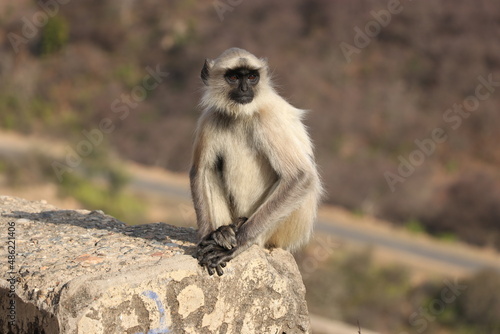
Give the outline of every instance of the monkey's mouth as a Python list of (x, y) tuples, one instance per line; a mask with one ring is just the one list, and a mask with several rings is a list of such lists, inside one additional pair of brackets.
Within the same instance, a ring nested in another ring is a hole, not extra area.
[(252, 94), (230, 94), (230, 99), (239, 104), (247, 104), (253, 101), (254, 95)]
[(235, 101), (238, 103), (241, 104), (247, 104), (251, 102), (252, 102), (253, 98), (252, 96), (243, 96), (245, 97), (241, 97)]

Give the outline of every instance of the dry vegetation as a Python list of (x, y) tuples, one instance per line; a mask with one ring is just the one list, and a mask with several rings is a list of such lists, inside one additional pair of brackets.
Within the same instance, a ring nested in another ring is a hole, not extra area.
[(304, 264), (308, 263), (307, 259), (318, 257), (318, 249), (311, 252), (304, 252), (297, 259), (302, 272), (310, 273), (303, 276), (307, 292), (306, 296), (311, 313), (357, 325), (358, 320), (362, 327), (376, 330), (381, 333), (428, 333), (455, 334), (500, 333), (500, 273), (490, 270), (481, 271), (471, 277), (458, 280), (450, 278), (415, 280), (411, 278), (411, 274), (404, 266), (382, 266), (375, 264), (369, 250), (358, 252), (337, 251), (312, 272)]
[[(495, 81), (500, 81), (500, 3), (493, 0), (402, 1), (403, 9), (348, 63), (339, 47), (341, 41), (354, 45), (355, 27), (363, 29), (373, 18), (370, 12), (387, 8), (389, 1), (246, 1), (224, 14), (224, 20), (220, 21), (211, 1), (119, 1), (90, 0), (70, 2), (59, 7), (57, 13), (15, 54), (8, 33), (23, 34), (23, 28), (41, 8), (33, 1), (1, 2), (0, 11), (0, 127), (27, 133), (39, 133), (69, 140), (73, 148), (84, 138), (82, 131), (97, 128), (103, 119), (110, 118), (115, 128), (103, 140), (125, 158), (178, 171), (187, 171), (194, 126), (198, 113), (196, 102), (200, 95), (199, 71), (205, 57), (215, 57), (228, 46), (239, 46), (268, 57), (275, 74), (278, 88), (296, 105), (311, 110), (307, 122), (317, 147), (317, 156), (328, 191), (328, 201), (361, 213), (373, 214), (403, 224), (411, 222), (432, 233), (450, 233), (475, 244), (500, 246), (500, 153), (498, 149), (500, 121), (497, 110), (500, 100), (500, 91), (498, 87), (454, 130), (442, 118), (448, 109), (474, 94), (480, 76), (492, 75)], [(383, 174), (387, 171), (397, 173), (400, 156), (407, 159), (417, 148), (415, 141), (430, 138), (435, 128), (443, 128), (448, 136), (423, 163), (392, 192)], [(128, 104), (123, 98), (144, 85), (143, 78), (158, 67), (170, 74), (155, 88), (147, 91), (141, 102)]]

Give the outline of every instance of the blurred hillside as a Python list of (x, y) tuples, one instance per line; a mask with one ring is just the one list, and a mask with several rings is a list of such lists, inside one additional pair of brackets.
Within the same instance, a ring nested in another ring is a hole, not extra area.
[[(279, 91), (298, 107), (311, 110), (306, 120), (317, 149), (317, 158), (328, 192), (327, 202), (341, 205), (361, 214), (370, 214), (438, 235), (454, 236), (475, 244), (500, 246), (500, 119), (497, 115), (500, 102), (500, 2), (452, 0), (438, 2), (404, 1), (396, 8), (389, 7), (392, 1), (243, 1), (236, 7), (224, 1), (117, 1), (101, 0), (46, 2), (2, 0), (0, 6), (0, 128), (68, 140), (68, 156), (76, 154), (82, 159), (95, 152), (116, 151), (123, 158), (176, 171), (188, 171), (193, 131), (199, 112), (197, 105), (201, 85), (199, 74), (204, 58), (214, 58), (228, 47), (239, 46), (268, 59)], [(64, 179), (70, 174), (60, 169), (54, 173)]]

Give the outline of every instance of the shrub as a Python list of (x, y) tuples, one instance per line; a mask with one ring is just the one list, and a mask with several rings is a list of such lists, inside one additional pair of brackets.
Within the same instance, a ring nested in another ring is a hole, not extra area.
[(56, 16), (49, 18), (47, 23), (42, 30), (40, 50), (42, 55), (48, 55), (58, 51), (67, 44), (69, 33), (69, 27), (67, 21), (63, 17), (59, 16)]
[(484, 333), (500, 333), (500, 274), (492, 270), (484, 270), (464, 282), (467, 287), (462, 297), (458, 299), (458, 314), (457, 318), (467, 325), (477, 324), (477, 332)]
[(428, 230), (434, 234), (453, 233), (462, 239), (475, 244), (484, 245), (488, 244), (493, 245), (500, 246), (500, 232), (498, 223), (500, 220), (500, 181), (493, 173), (482, 170), (472, 170), (461, 173), (449, 184), (444, 192), (443, 196), (445, 200), (435, 215), (425, 219), (425, 224)]

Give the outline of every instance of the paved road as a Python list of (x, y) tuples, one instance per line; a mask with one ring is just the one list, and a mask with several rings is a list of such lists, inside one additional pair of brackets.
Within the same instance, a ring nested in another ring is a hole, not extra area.
[(170, 197), (174, 197), (183, 200), (191, 200), (190, 190), (185, 188), (172, 185), (163, 182), (161, 183), (147, 179), (134, 176), (130, 182), (130, 186), (135, 189), (142, 191), (151, 192), (162, 195)]
[(496, 265), (489, 262), (478, 259), (472, 259), (463, 257), (452, 252), (434, 248), (429, 246), (424, 246), (417, 243), (411, 243), (405, 240), (400, 240), (392, 237), (380, 235), (373, 235), (361, 229), (349, 228), (331, 221), (320, 221), (317, 225), (316, 230), (334, 235), (343, 239), (351, 240), (369, 245), (380, 246), (393, 250), (395, 252), (401, 252), (422, 257), (420, 258), (436, 261), (448, 265), (452, 265), (466, 271), (471, 273), (484, 268), (493, 268), (500, 272), (500, 260)]
[[(484, 268), (492, 268), (500, 272), (500, 259), (495, 263), (475, 257), (465, 257), (450, 250), (446, 250), (406, 240), (396, 238), (392, 235), (388, 235), (374, 234), (356, 226), (347, 226), (331, 220), (325, 221), (323, 217), (316, 225), (316, 231), (330, 234), (342, 239), (360, 244), (371, 245), (389, 250), (396, 253), (402, 253), (419, 257), (424, 261), (428, 260), (445, 265), (455, 267), (467, 273), (471, 273)], [(131, 183), (132, 188), (143, 191), (150, 191), (160, 195), (178, 198), (182, 200), (190, 200), (190, 194), (189, 189), (158, 182), (138, 177), (134, 177)]]

